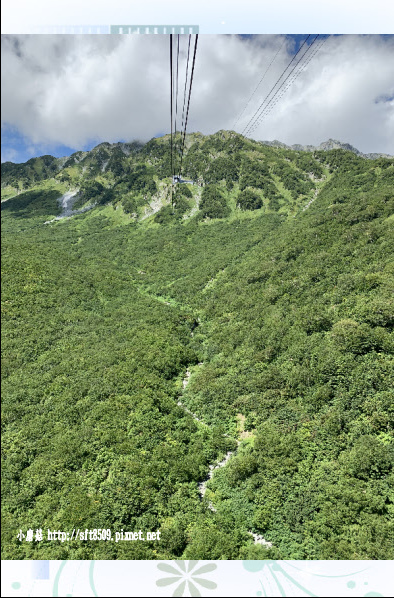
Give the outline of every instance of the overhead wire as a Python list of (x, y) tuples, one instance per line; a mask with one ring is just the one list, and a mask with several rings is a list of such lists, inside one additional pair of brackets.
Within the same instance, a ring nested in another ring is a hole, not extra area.
[[(170, 155), (171, 163), (171, 175), (173, 176), (174, 172), (173, 171), (173, 44), (172, 33), (169, 37), (170, 41), (170, 105), (171, 127), (171, 136), (170, 140), (171, 156)], [(172, 192), (171, 194), (171, 201), (172, 199)]]
[(197, 48), (198, 40), (198, 34), (196, 34), (194, 48), (192, 66), (191, 73), (189, 90), (187, 108), (182, 142), (181, 157), (179, 174), (179, 178), (181, 178), (182, 172), (183, 157), (184, 153), (185, 141), (187, 127), (191, 96), (192, 88), (194, 73), (196, 57)]
[[(178, 84), (179, 62), (179, 33), (177, 36), (177, 51), (176, 70), (175, 103), (175, 153), (175, 161), (174, 159), (175, 165), (178, 157), (177, 140), (177, 126), (178, 104)], [(176, 170), (176, 166), (174, 169), (174, 174)]]
[[(170, 102), (171, 132), (170, 143), (172, 184), (171, 185), (171, 204), (174, 208), (174, 186), (176, 182), (181, 180), (182, 168), (188, 119), (196, 58), (198, 39), (198, 33), (195, 38), (190, 79), (189, 82), (189, 71), (191, 40), (191, 35), (189, 35), (186, 68), (181, 128), (179, 137), (177, 128), (178, 116), (179, 76), (180, 37), (178, 34), (177, 45), (176, 69), (174, 68), (173, 35), (170, 33)], [(174, 119), (174, 102), (175, 104), (175, 122)], [(189, 89), (187, 94), (188, 81), (189, 83)], [(175, 126), (175, 140), (174, 137), (174, 124)], [(178, 171), (177, 163), (180, 166)]]
[(295, 72), (279, 95), (279, 92), (288, 79), (288, 76), (286, 79), (271, 99), (267, 104), (248, 132), (250, 134), (260, 125), (262, 121), (272, 110), (298, 77), (305, 69), (314, 57), (324, 44), (326, 40), (326, 38), (320, 41), (314, 49), (314, 50), (303, 63), (302, 61), (315, 43), (318, 36), (315, 38), (299, 62), (301, 62), (299, 69)]
[[(175, 176), (176, 169), (175, 165), (174, 152), (173, 126), (174, 122), (173, 114), (174, 94), (175, 90), (175, 150), (177, 145), (177, 129), (179, 82), (179, 64), (180, 40), (178, 34), (177, 45), (176, 79), (174, 83), (173, 50), (173, 35), (170, 33), (170, 53), (171, 123), (171, 170), (172, 174), (171, 203), (173, 207), (173, 193), (174, 183), (181, 180), (186, 135), (194, 74), (198, 40), (198, 33), (195, 39), (188, 95), (187, 91), (191, 43), (191, 35), (189, 34), (184, 92), (181, 127), (179, 140), (181, 149), (176, 151), (180, 154), (179, 175)], [(249, 134), (254, 131), (261, 122), (272, 110), (297, 78), (305, 69), (326, 41), (324, 38), (315, 48), (314, 44), (320, 35), (316, 35), (310, 44), (289, 72), (290, 67), (302, 51), (310, 36), (308, 35), (262, 102), (242, 132)], [(271, 61), (236, 122), (239, 121), (283, 46), (285, 39)], [(315, 49), (311, 52), (313, 46)]]
[(242, 111), (239, 115), (234, 123), (233, 128), (234, 131), (237, 124), (242, 117), (244, 113), (251, 101), (260, 86), (271, 67), (277, 57), (283, 46), (285, 43), (286, 39), (285, 37), (282, 43), (269, 64), (265, 71), (263, 75), (247, 102)]
[(184, 91), (183, 108), (182, 112), (181, 135), (181, 142), (182, 140), (182, 135), (184, 126), (185, 110), (186, 105), (187, 89), (188, 74), (189, 66), (190, 49), (191, 43), (191, 34), (189, 34), (188, 47), (186, 66), (186, 71), (185, 82)]
[[(307, 54), (310, 52), (314, 44), (319, 36), (317, 35), (312, 41), (310, 45), (294, 66), (292, 70), (288, 74), (277, 90), (275, 92), (267, 103), (262, 109), (259, 115), (255, 120), (254, 123), (249, 126), (247, 133), (249, 133), (255, 129), (256, 125), (260, 120), (261, 116), (272, 103), (278, 95), (281, 90), (298, 66), (301, 65), (299, 71), (302, 67), (302, 62)], [(290, 79), (291, 82), (294, 79)], [(296, 75), (298, 72), (296, 70)]]
[[(310, 36), (310, 33), (304, 41), (298, 50), (284, 70), (273, 86), (270, 91), (266, 96), (263, 101), (257, 109), (252, 117), (244, 128), (241, 134), (245, 134), (251, 126), (257, 115), (265, 103), (281, 80), (285, 75), (287, 71), (290, 67), (307, 42)], [(293, 72), (294, 67), (291, 72)]]
[(316, 47), (314, 51), (308, 58), (301, 66), (299, 70), (294, 74), (292, 78), (276, 99), (272, 104), (272, 105), (268, 110), (268, 105), (254, 125), (250, 130), (250, 133), (252, 133), (262, 121), (273, 109), (275, 106), (298, 77), (305, 69), (317, 53), (325, 43), (326, 39), (323, 39)]
[(291, 70), (289, 70), (299, 54), (301, 53), (308, 40), (311, 35), (308, 35), (288, 64), (269, 92), (266, 96), (263, 101), (257, 109), (252, 117), (244, 128), (241, 134), (247, 134), (258, 118), (265, 107), (282, 87), (285, 82), (303, 58), (308, 50), (308, 46), (307, 48), (295, 64)]

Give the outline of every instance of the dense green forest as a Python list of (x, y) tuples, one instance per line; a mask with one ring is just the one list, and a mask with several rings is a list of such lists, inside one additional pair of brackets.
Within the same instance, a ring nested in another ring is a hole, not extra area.
[[(2, 559), (394, 559), (393, 489), (394, 349), (394, 159), (366, 159), (344, 150), (306, 152), (270, 147), (228, 131), (209, 136), (187, 135), (183, 175), (195, 183), (177, 185), (171, 198), (171, 167), (168, 135), (142, 144), (101, 144), (89, 152), (77, 152), (65, 160), (46, 156), (21, 164), (2, 164)], [(47, 530), (95, 529), (161, 531), (160, 541), (50, 541), (45, 537)], [(74, 216), (63, 218), (59, 197), (74, 191)], [(45, 531), (43, 541), (19, 541), (17, 533), (29, 529)], [(227, 455), (227, 463), (208, 474)], [(252, 533), (266, 541), (255, 543)]]

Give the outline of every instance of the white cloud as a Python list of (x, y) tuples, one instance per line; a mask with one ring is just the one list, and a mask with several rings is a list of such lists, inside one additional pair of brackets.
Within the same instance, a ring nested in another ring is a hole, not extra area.
[[(77, 149), (90, 141), (145, 140), (169, 130), (169, 44), (167, 36), (70, 36), (2, 36), (2, 116), (4, 124), (14, 127), (34, 145), (47, 144), (63, 144)], [(394, 38), (377, 36), (333, 36), (328, 39), (320, 51), (253, 134), (256, 139), (278, 139), (287, 143), (317, 144), (331, 137), (354, 145), (363, 152), (376, 151), (394, 153)], [(221, 129), (232, 129), (235, 121), (284, 38), (280, 36), (257, 36), (247, 39), (235, 36), (200, 35), (190, 111), (188, 129), (208, 134)], [(293, 40), (289, 37), (236, 129), (241, 130), (273, 85), (291, 58)], [(180, 112), (182, 108), (186, 43), (185, 35), (182, 40), (180, 91)]]
[(12, 162), (16, 161), (18, 158), (18, 151), (12, 148), (2, 148), (1, 153), (1, 162), (11, 161)]

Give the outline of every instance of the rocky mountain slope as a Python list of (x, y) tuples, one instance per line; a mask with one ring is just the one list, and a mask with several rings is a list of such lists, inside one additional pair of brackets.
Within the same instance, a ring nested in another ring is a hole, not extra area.
[(325, 142), (322, 142), (319, 146), (294, 144), (290, 146), (276, 140), (272, 141), (260, 141), (265, 145), (281, 148), (290, 149), (297, 151), (305, 151), (312, 152), (321, 150), (328, 151), (335, 149), (341, 149), (355, 153), (357, 155), (370, 159), (375, 159), (382, 157), (391, 158), (390, 154), (378, 153), (369, 153), (365, 154), (361, 152), (356, 148), (350, 144), (341, 142), (333, 139), (330, 139)]
[[(359, 152), (350, 146), (331, 140), (317, 148), (294, 146), (290, 149), (278, 142), (258, 142), (247, 139), (233, 132), (221, 131), (208, 137), (196, 132), (187, 136), (182, 164), (182, 174), (184, 178), (194, 181), (195, 185), (177, 185), (176, 213), (169, 212), (172, 189), (170, 147), (168, 135), (145, 143), (102, 143), (88, 152), (76, 152), (69, 157), (56, 159), (51, 156), (35, 157), (24, 164), (2, 163), (2, 198), (6, 199), (27, 190), (48, 187), (64, 192), (78, 192), (77, 208), (89, 205), (119, 204), (135, 220), (145, 219), (161, 210), (158, 221), (165, 222), (175, 218), (187, 218), (194, 214), (204, 218), (228, 217), (238, 211), (261, 210), (268, 213), (274, 212), (293, 215), (312, 203), (340, 164), (357, 167), (361, 173), (366, 167)], [(180, 137), (174, 142), (179, 150)], [(180, 168), (179, 157), (174, 168)]]

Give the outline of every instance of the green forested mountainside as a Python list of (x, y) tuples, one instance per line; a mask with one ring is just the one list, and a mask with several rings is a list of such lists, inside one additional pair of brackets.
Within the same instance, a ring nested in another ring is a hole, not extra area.
[[(394, 160), (366, 160), (343, 150), (300, 152), (264, 146), (226, 131), (209, 137), (188, 135), (183, 174), (200, 184), (178, 186), (173, 210), (170, 201), (170, 159), (168, 137), (140, 144), (102, 144), (88, 153), (78, 152), (41, 180), (19, 164), (17, 174), (7, 166), (3, 180), (2, 227), (2, 291), (3, 369), (2, 396), (3, 558), (262, 559), (388, 559), (394, 557), (393, 504), (393, 328)], [(19, 542), (16, 534), (29, 528), (61, 529), (161, 530), (161, 542)], [(57, 200), (67, 190), (79, 189), (77, 208), (95, 201), (96, 207), (82, 214), (44, 224), (61, 213)], [(230, 451), (236, 451), (225, 466), (216, 470), (202, 499), (198, 486), (207, 476), (210, 466)], [(251, 532), (262, 536), (273, 546), (254, 544)], [(191, 381), (182, 389), (188, 371)]]
[(37, 182), (54, 176), (59, 170), (63, 161), (62, 159), (57, 159), (49, 155), (48, 155), (37, 158), (33, 158), (23, 164), (17, 164), (10, 162), (3, 163), (1, 167), (2, 173), (2, 188), (4, 183), (18, 189), (28, 187)]

